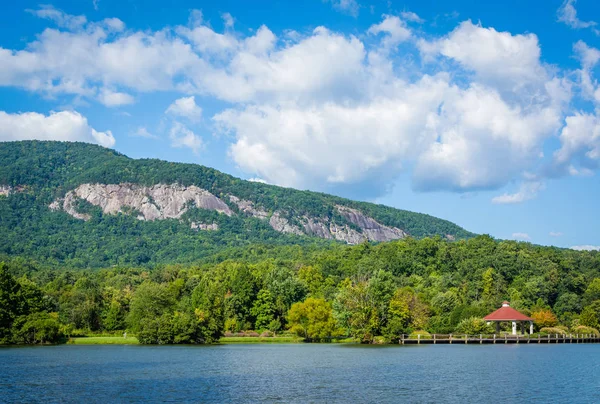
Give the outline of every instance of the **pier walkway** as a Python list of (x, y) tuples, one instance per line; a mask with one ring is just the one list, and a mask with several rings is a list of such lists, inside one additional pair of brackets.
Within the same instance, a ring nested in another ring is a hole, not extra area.
[(489, 335), (484, 334), (476, 335), (454, 334), (433, 334), (429, 335), (402, 335), (399, 340), (399, 344), (497, 344), (525, 344), (534, 343), (538, 344), (557, 343), (600, 343), (600, 336), (589, 334), (558, 334), (542, 335), (538, 334), (528, 335), (513, 335), (509, 334), (495, 335), (497, 334)]

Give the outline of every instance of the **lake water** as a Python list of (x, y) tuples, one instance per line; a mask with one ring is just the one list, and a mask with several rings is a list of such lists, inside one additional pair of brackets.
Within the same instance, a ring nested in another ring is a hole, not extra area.
[(422, 402), (600, 402), (600, 344), (518, 345), (460, 345), (367, 347), (361, 346), (316, 344), (291, 344), (285, 345), (159, 346), (70, 346), (0, 348), (0, 402), (260, 402), (343, 402), (347, 403)]

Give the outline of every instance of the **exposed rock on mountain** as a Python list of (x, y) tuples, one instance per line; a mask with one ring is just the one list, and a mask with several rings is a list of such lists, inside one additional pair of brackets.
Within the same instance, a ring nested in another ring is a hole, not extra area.
[[(453, 223), (431, 216), (371, 203), (355, 201), (323, 193), (298, 190), (243, 180), (202, 165), (169, 162), (156, 159), (132, 159), (115, 151), (95, 145), (75, 142), (20, 141), (0, 143), (0, 255), (21, 256), (84, 267), (102, 267), (128, 263), (135, 264), (177, 262), (183, 257), (189, 261), (216, 254), (225, 249), (250, 246), (301, 245), (307, 246), (330, 245), (326, 240), (355, 244), (365, 241), (386, 241), (407, 237), (444, 237), (450, 240), (467, 239), (475, 235)], [(78, 220), (65, 220), (67, 214)]]
[(269, 223), (273, 229), (279, 232), (291, 234), (301, 235), (305, 234), (295, 225), (289, 223), (287, 219), (281, 216), (279, 212), (275, 212), (270, 218)]
[(249, 216), (261, 219), (269, 219), (270, 226), (277, 231), (284, 233), (313, 236), (326, 239), (333, 239), (351, 244), (357, 244), (366, 240), (371, 241), (388, 241), (406, 237), (407, 233), (398, 228), (386, 226), (367, 216), (358, 210), (339, 205), (335, 206), (339, 213), (351, 223), (357, 226), (361, 231), (356, 230), (347, 225), (339, 225), (333, 222), (328, 218), (316, 218), (305, 215), (295, 218), (302, 223), (302, 229), (286, 220), (284, 212), (277, 211), (269, 218), (268, 212), (255, 206), (251, 201), (241, 199), (233, 195), (229, 195), (229, 199), (238, 206), (241, 212)]
[(354, 209), (338, 205), (336, 207), (338, 211), (343, 216), (349, 221), (355, 225), (361, 228), (363, 233), (369, 241), (386, 241), (403, 238), (407, 236), (407, 233), (400, 229), (393, 227), (389, 227), (377, 222), (372, 218), (365, 215), (361, 212), (355, 209)]
[(230, 201), (236, 204), (241, 212), (243, 212), (249, 216), (254, 217), (261, 219), (266, 219), (269, 217), (269, 213), (263, 209), (259, 209), (255, 208), (253, 203), (251, 201), (243, 200), (233, 195), (229, 195)]
[[(68, 192), (63, 199), (53, 201), (48, 207), (53, 210), (63, 210), (75, 218), (86, 221), (92, 217), (88, 214), (78, 211), (77, 206), (80, 199), (100, 208), (104, 214), (135, 213), (139, 220), (157, 220), (179, 218), (191, 207), (218, 212), (230, 216), (234, 214), (226, 203), (209, 192), (196, 186), (185, 187), (177, 184), (159, 184), (149, 187), (128, 183), (120, 184), (83, 184)], [(255, 207), (253, 202), (229, 195), (230, 201), (236, 204), (243, 214), (263, 220), (268, 220), (269, 225), (278, 232), (297, 235), (305, 235), (328, 239), (333, 239), (351, 244), (355, 244), (365, 241), (388, 241), (406, 237), (407, 233), (400, 229), (383, 225), (372, 218), (355, 209), (339, 205), (335, 207), (343, 217), (359, 229), (352, 228), (347, 224), (336, 224), (329, 218), (316, 218), (306, 215), (293, 219), (302, 224), (302, 228), (290, 222), (285, 212), (275, 211), (271, 216), (266, 210)], [(217, 230), (219, 225), (190, 222), (191, 229), (199, 230)]]
[(191, 229), (198, 230), (202, 230), (215, 231), (219, 229), (219, 225), (215, 223), (209, 224), (202, 223), (192, 222), (190, 224)]
[[(83, 184), (66, 194), (62, 202), (62, 207), (66, 212), (79, 219), (88, 220), (91, 216), (78, 213), (74, 206), (76, 198), (80, 198), (96, 206), (100, 207), (105, 214), (113, 214), (124, 212), (127, 208), (139, 212), (138, 219), (143, 220), (150, 220), (174, 218), (179, 218), (192, 206), (203, 209), (216, 211), (231, 216), (233, 212), (224, 202), (209, 192), (196, 186), (185, 187), (177, 184), (160, 184), (148, 187), (127, 183), (122, 184)], [(60, 206), (60, 201), (55, 201), (49, 206), (55, 210)]]
[(0, 185), (0, 196), (8, 196), (12, 191), (12, 187), (4, 185)]

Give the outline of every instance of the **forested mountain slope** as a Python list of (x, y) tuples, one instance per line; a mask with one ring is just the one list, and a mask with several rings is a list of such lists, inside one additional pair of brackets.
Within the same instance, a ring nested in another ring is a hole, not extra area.
[(52, 265), (64, 264), (75, 267), (104, 267), (117, 264), (151, 265), (159, 263), (190, 262), (222, 252), (226, 248), (242, 248), (250, 244), (299, 245), (320, 248), (341, 243), (358, 244), (364, 241), (387, 241), (409, 237), (439, 236), (450, 240), (471, 238), (473, 234), (448, 221), (426, 215), (363, 202), (357, 202), (325, 194), (291, 189), (242, 180), (204, 166), (169, 162), (152, 159), (131, 159), (112, 150), (85, 143), (25, 141), (0, 143), (0, 233), (0, 255), (22, 256)]

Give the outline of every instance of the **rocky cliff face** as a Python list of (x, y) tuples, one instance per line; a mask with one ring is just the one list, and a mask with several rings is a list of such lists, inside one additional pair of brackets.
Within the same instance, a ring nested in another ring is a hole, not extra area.
[[(176, 184), (160, 184), (149, 187), (125, 183), (123, 184), (83, 184), (66, 194), (64, 198), (55, 201), (48, 207), (53, 210), (63, 210), (77, 219), (86, 220), (91, 219), (88, 214), (78, 212), (76, 207), (79, 199), (83, 199), (93, 205), (100, 207), (105, 214), (128, 213), (135, 212), (139, 220), (179, 219), (190, 207), (216, 211), (231, 217), (234, 213), (224, 201), (207, 191), (195, 186), (186, 187)], [(335, 208), (352, 225), (335, 223), (331, 218), (303, 216), (292, 218), (292, 224), (286, 211), (278, 210), (271, 213), (249, 201), (241, 199), (233, 195), (228, 195), (229, 200), (237, 206), (241, 215), (267, 221), (274, 230), (282, 233), (311, 236), (342, 241), (352, 245), (365, 241), (387, 241), (403, 238), (408, 235), (401, 229), (384, 225), (355, 209), (339, 205)], [(214, 223), (201, 223), (191, 222), (190, 227), (195, 230), (218, 230), (218, 225)]]
[(255, 206), (251, 201), (244, 200), (229, 194), (229, 199), (236, 204), (242, 213), (248, 216), (268, 220), (272, 228), (280, 232), (299, 235), (306, 235), (343, 241), (349, 244), (357, 244), (366, 240), (371, 241), (388, 241), (406, 237), (407, 233), (398, 228), (386, 226), (367, 216), (358, 210), (339, 205), (335, 208), (348, 221), (358, 227), (359, 231), (347, 225), (340, 225), (333, 222), (328, 218), (313, 218), (305, 215), (295, 219), (302, 224), (302, 228), (290, 223), (283, 211), (276, 211), (269, 218), (269, 213), (262, 209)]
[(195, 186), (186, 187), (175, 184), (170, 185), (160, 184), (150, 187), (141, 186), (134, 184), (82, 184), (74, 190), (67, 193), (62, 201), (56, 201), (49, 207), (56, 209), (62, 205), (63, 210), (75, 217), (85, 220), (89, 219), (89, 215), (78, 214), (74, 208), (74, 202), (79, 198), (101, 208), (104, 214), (115, 214), (129, 209), (139, 212), (138, 219), (143, 220), (151, 220), (175, 218), (180, 218), (191, 205), (202, 209), (213, 210), (229, 216), (233, 213), (227, 204), (209, 192)]
[(12, 188), (10, 186), (4, 185), (0, 185), (0, 196), (8, 196), (12, 192)]
[(338, 205), (336, 207), (339, 213), (352, 223), (362, 229), (362, 232), (369, 241), (385, 241), (403, 238), (408, 235), (403, 230), (393, 227), (389, 227), (379, 223), (370, 217), (355, 209), (350, 208)]

